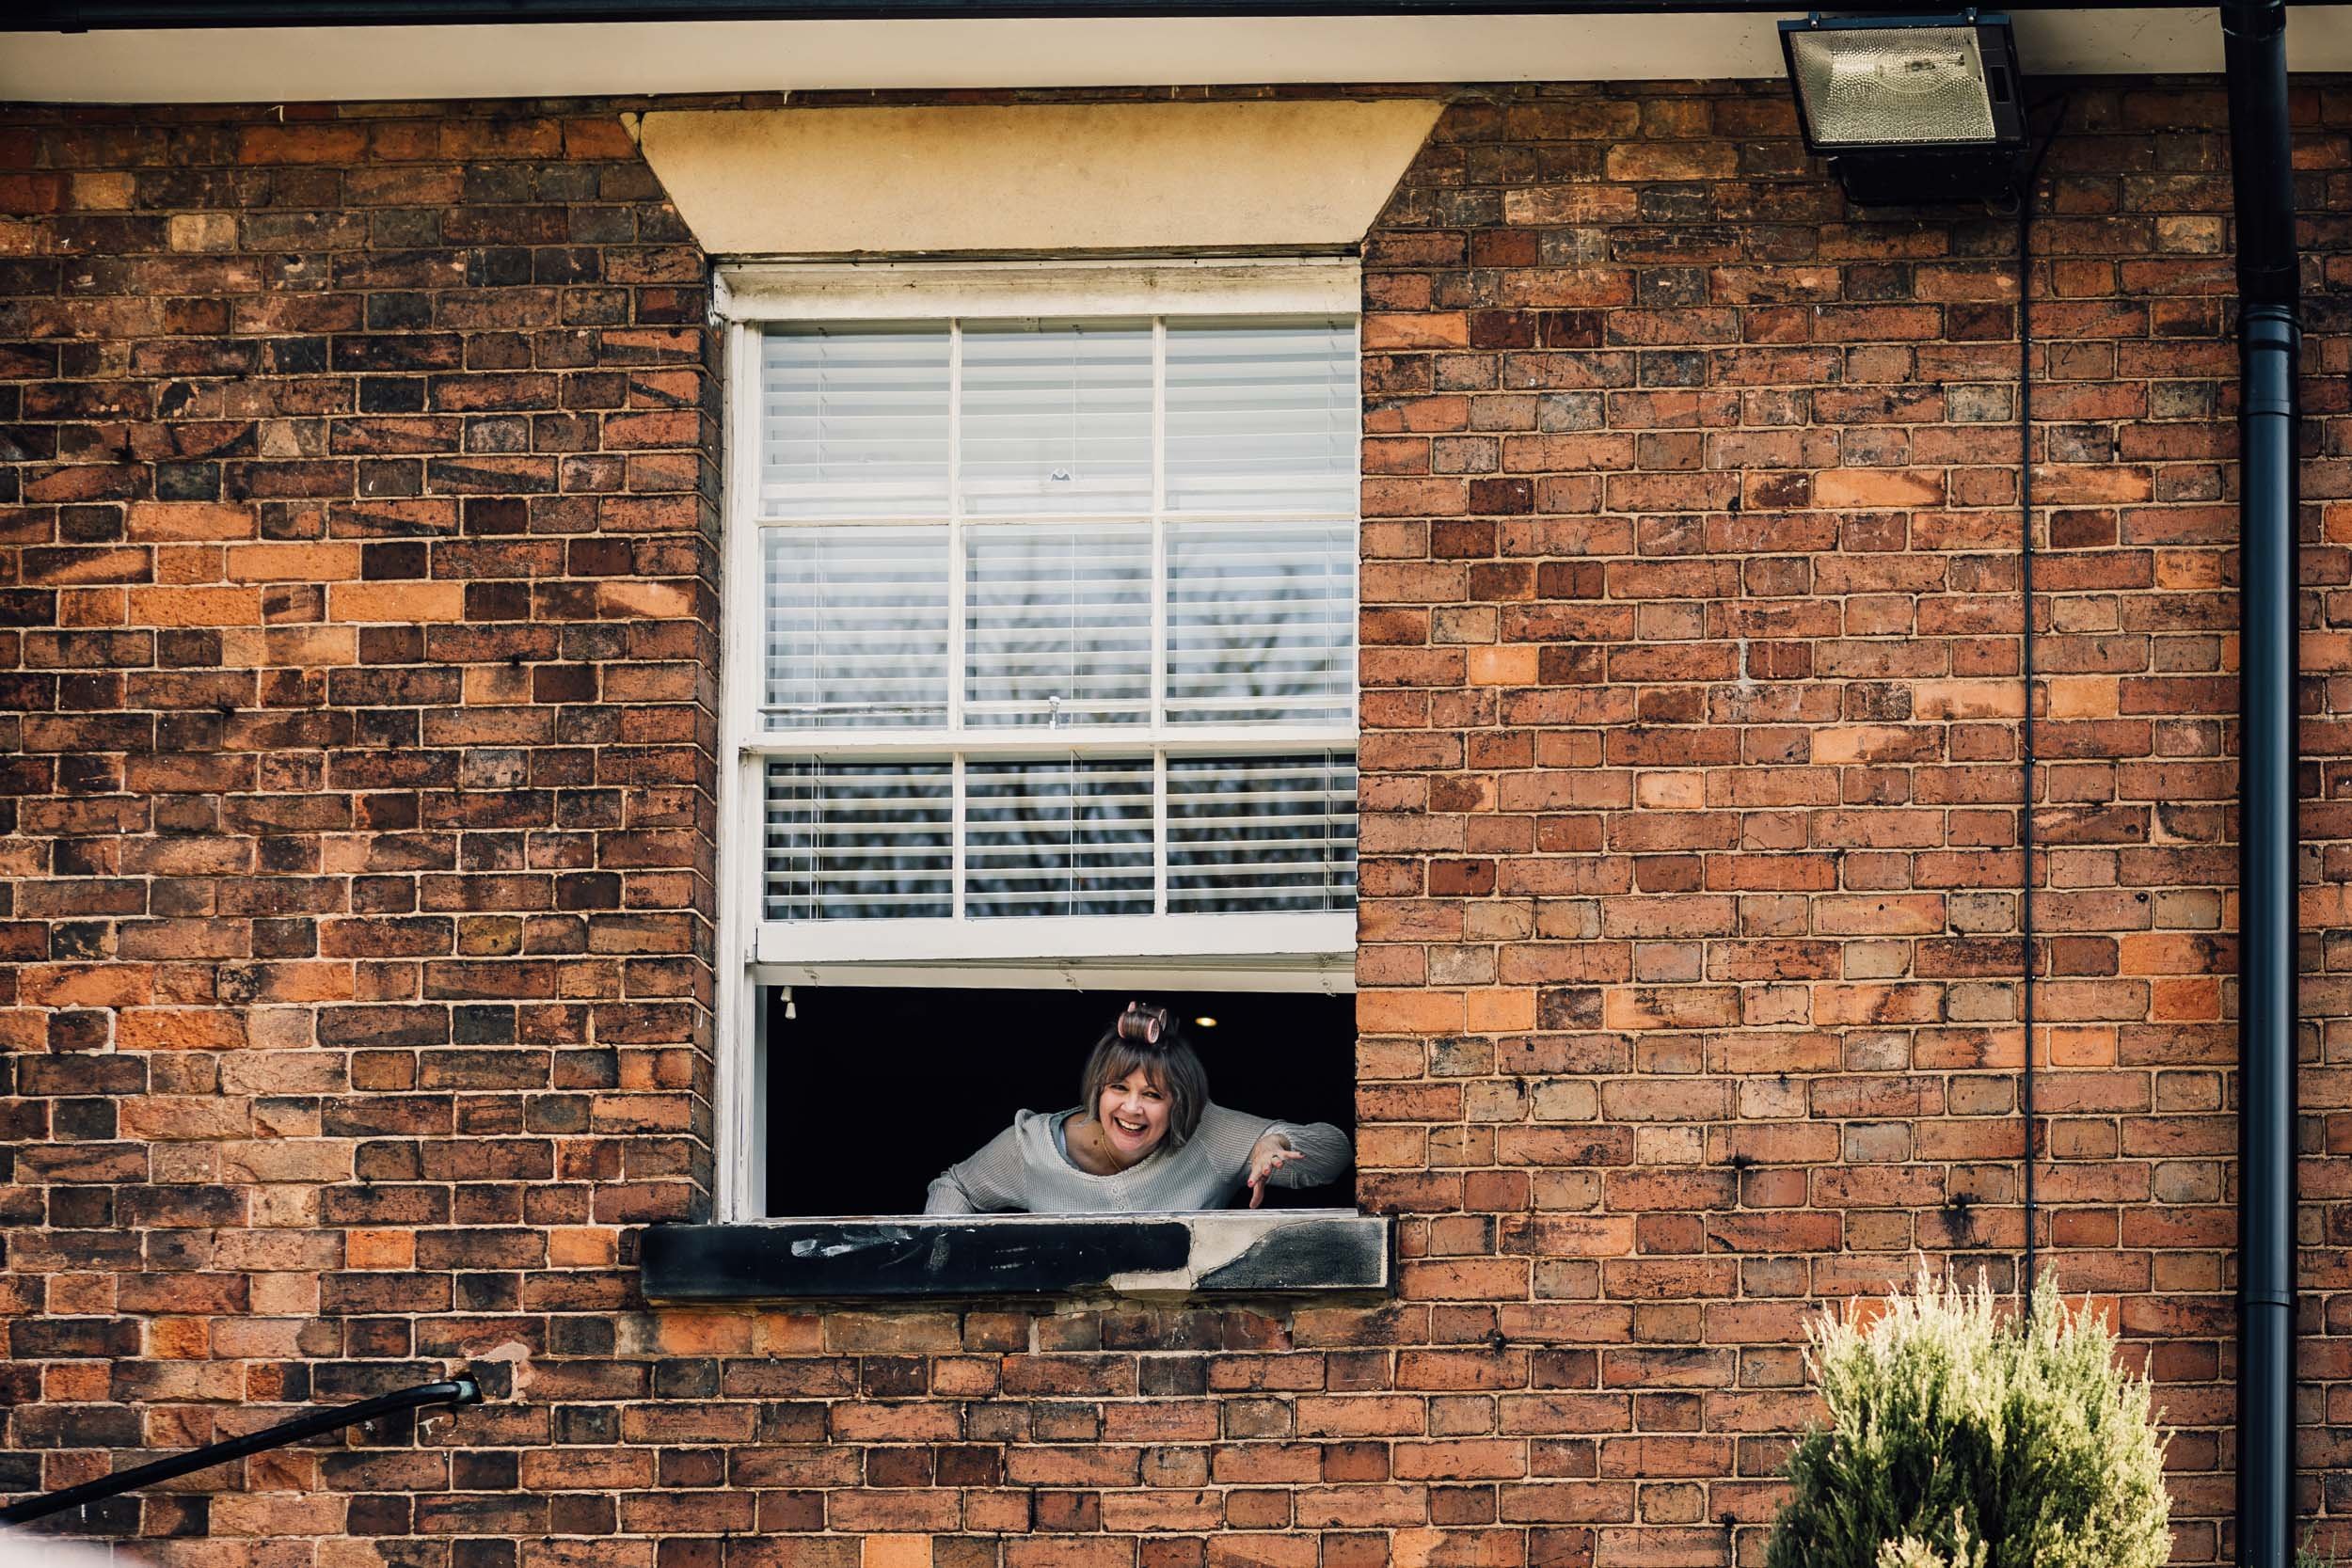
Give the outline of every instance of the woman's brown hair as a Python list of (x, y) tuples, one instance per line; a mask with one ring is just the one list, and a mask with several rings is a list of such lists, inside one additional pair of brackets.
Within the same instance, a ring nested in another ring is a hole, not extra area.
[(1102, 1091), (1140, 1069), (1169, 1101), (1168, 1146), (1180, 1147), (1196, 1130), (1208, 1099), (1205, 1069), (1166, 1008), (1133, 1001), (1093, 1046), (1083, 1070), (1080, 1104), (1086, 1117), (1098, 1115)]

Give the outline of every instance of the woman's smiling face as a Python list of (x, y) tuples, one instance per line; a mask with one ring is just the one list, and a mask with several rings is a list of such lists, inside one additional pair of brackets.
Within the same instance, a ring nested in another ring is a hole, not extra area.
[(1095, 1110), (1098, 1123), (1121, 1164), (1133, 1164), (1151, 1154), (1164, 1139), (1168, 1130), (1170, 1103), (1168, 1096), (1143, 1068), (1137, 1068), (1121, 1080), (1104, 1085)]

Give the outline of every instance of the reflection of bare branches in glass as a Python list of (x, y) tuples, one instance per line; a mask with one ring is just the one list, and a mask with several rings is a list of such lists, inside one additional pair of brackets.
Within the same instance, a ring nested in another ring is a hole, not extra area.
[(771, 531), (766, 541), (767, 642), (766, 704), (772, 722), (787, 728), (902, 728), (942, 724), (946, 713), (948, 538), (944, 527), (860, 525)]
[[(1162, 661), (1170, 723), (1310, 722), (1346, 711), (1352, 692), (1353, 530), (1334, 525), (1169, 524), (1165, 530), (1169, 598), (1161, 648), (1152, 648), (1150, 527), (1011, 523), (969, 531), (964, 563), (964, 714), (973, 726), (1121, 723), (1149, 718), (1152, 660)], [(972, 917), (1149, 912), (1152, 907), (1153, 758), (1063, 755), (1046, 760), (972, 759), (965, 767), (965, 912)], [(771, 918), (946, 917), (954, 911), (953, 760), (942, 758), (861, 764), (810, 759), (770, 767), (769, 895)], [(1343, 910), (1352, 901), (1355, 786), (1349, 753), (1170, 758), (1168, 766), (1169, 907), (1180, 911)], [(845, 579), (850, 626), (936, 613), (942, 629), (917, 637), (917, 661), (946, 666), (945, 590), (925, 578), (948, 566), (942, 538), (897, 541), (868, 530), (840, 544), (879, 567)], [(833, 673), (820, 691), (847, 696), (841, 680), (869, 667), (906, 673), (908, 646), (888, 641)], [(939, 722), (940, 709), (914, 705), (915, 721)], [(920, 550), (915, 577), (906, 576), (907, 548)]]
[(1181, 911), (1314, 911), (1353, 906), (1356, 775), (1351, 752), (1168, 759), (1170, 908)]
[(1029, 762), (975, 761), (967, 765), (966, 913), (974, 916), (1151, 913), (1153, 900), (1152, 766), (1149, 756), (1120, 760), (1064, 758)]
[(944, 918), (952, 914), (952, 764), (943, 760), (848, 763), (808, 759), (770, 762), (767, 772), (768, 906), (771, 919)]
[[(1153, 758), (976, 759), (966, 765), (966, 912), (974, 917), (1149, 913), (1152, 906)], [(946, 918), (953, 909), (952, 765), (943, 759), (855, 765), (810, 760), (769, 765), (767, 911), (771, 919)], [(1354, 885), (1355, 780), (1352, 754), (1338, 752), (1167, 758), (1170, 908), (1177, 912), (1320, 911), (1349, 908)]]
[(1152, 606), (1151, 534), (1147, 523), (1114, 525), (1018, 525), (968, 531), (965, 573), (965, 717), (974, 726), (1140, 723), (1150, 719)]
[[(1353, 325), (1322, 317), (944, 324), (914, 332), (829, 328), (771, 342), (763, 498), (780, 527), (768, 538), (767, 714), (773, 728), (831, 730), (854, 752), (861, 731), (939, 730), (939, 751), (922, 759), (777, 762), (769, 773), (770, 909), (805, 918), (1127, 912), (1150, 908), (1163, 853), (1172, 904), (1191, 910), (1343, 908), (1353, 883), (1353, 757), (1347, 751), (1169, 758), (1155, 751), (1104, 752), (1120, 726), (1343, 725), (1354, 711), (1354, 496), (1357, 404)], [(1050, 732), (1076, 749), (1047, 759), (968, 754), (958, 768), (953, 730)]]
[(1171, 720), (1208, 722), (1303, 721), (1346, 715), (1353, 688), (1353, 530), (1328, 525), (1270, 529), (1225, 525), (1170, 526), (1168, 688)]

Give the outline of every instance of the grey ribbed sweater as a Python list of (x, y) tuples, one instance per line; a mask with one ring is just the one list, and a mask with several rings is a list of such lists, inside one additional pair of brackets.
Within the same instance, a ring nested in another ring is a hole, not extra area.
[(1347, 1135), (1330, 1124), (1291, 1124), (1248, 1115), (1213, 1104), (1206, 1105), (1192, 1138), (1173, 1148), (1164, 1147), (1127, 1170), (1101, 1177), (1077, 1168), (1057, 1147), (1056, 1123), (1068, 1113), (1017, 1112), (1012, 1126), (930, 1183), (925, 1212), (1140, 1212), (1231, 1208), (1245, 1191), (1250, 1150), (1266, 1131), (1279, 1131), (1305, 1156), (1273, 1172), (1269, 1185), (1311, 1186), (1330, 1181), (1346, 1169), (1352, 1156)]

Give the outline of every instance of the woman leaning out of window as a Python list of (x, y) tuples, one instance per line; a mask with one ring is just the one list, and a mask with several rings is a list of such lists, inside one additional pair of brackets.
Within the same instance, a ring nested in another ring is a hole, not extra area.
[(1227, 1208), (1246, 1187), (1250, 1208), (1263, 1202), (1264, 1185), (1314, 1186), (1336, 1180), (1352, 1159), (1348, 1136), (1332, 1125), (1282, 1123), (1220, 1107), (1208, 1100), (1205, 1069), (1166, 1009), (1133, 1003), (1096, 1043), (1085, 1066), (1081, 1100), (1076, 1109), (1048, 1114), (1019, 1111), (1012, 1126), (930, 1182), (925, 1212), (1134, 1212)]

